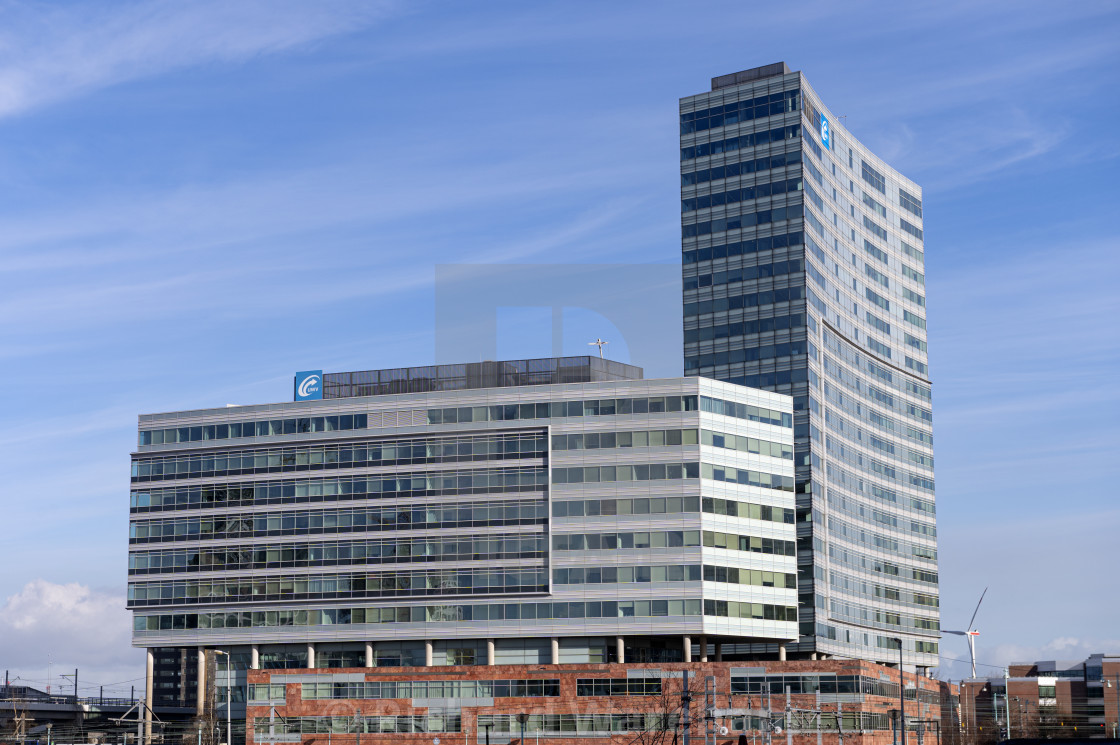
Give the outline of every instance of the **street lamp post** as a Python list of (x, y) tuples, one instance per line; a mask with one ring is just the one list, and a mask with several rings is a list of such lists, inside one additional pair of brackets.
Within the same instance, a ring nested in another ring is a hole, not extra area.
[(1009, 693), (1009, 669), (1005, 668), (1004, 673), (1004, 698), (1005, 708), (1006, 730), (1007, 738), (1009, 741), (1012, 737), (1012, 724)]
[(233, 745), (232, 741), (231, 708), (231, 674), (232, 660), (229, 652), (215, 649), (214, 653), (218, 655), (222, 655), (226, 657), (227, 677), (226, 706), (226, 722), (227, 726), (226, 730), (227, 738), (226, 745)]
[[(1117, 721), (1114, 727), (1114, 738), (1120, 737), (1120, 673), (1115, 678), (1117, 685), (1113, 686), (1116, 690), (1117, 708)], [(1109, 682), (1111, 686), (1112, 681)]]
[(524, 745), (525, 739), (525, 726), (529, 716), (527, 713), (519, 713), (517, 716), (517, 720), (520, 725), (520, 734), (519, 745)]
[(892, 640), (897, 642), (899, 646), (900, 700), (899, 718), (900, 728), (900, 741), (901, 745), (906, 745), (906, 731), (905, 706), (903, 669), (903, 640), (897, 637)]

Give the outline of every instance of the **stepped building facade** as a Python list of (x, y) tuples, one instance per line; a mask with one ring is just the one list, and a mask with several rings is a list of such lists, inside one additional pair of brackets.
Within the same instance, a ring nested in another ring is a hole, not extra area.
[(146, 701), (155, 705), (197, 707), (200, 722), (232, 715), (246, 743), (330, 743), (335, 739), (460, 743), (667, 742), (665, 732), (716, 741), (788, 733), (873, 743), (893, 742), (901, 707), (918, 742), (941, 733), (941, 693), (924, 674), (937, 663), (939, 628), (931, 390), (927, 359), (922, 191), (855, 140), (799, 74), (781, 63), (713, 79), (712, 90), (680, 100), (684, 377), (650, 380), (636, 367), (591, 356), (297, 375), (289, 402), (143, 415), (132, 460), (128, 584), (134, 645), (147, 649)]
[(132, 467), (128, 601), (134, 617), (134, 644), (149, 649), (149, 699), (205, 700), (208, 649), (222, 649), (221, 668), (232, 660), (237, 700), (249, 670), (675, 662), (731, 657), (748, 644), (784, 645), (797, 639), (792, 400), (787, 396), (696, 377), (644, 381), (639, 368), (587, 356), (302, 377), (295, 402), (143, 415)]

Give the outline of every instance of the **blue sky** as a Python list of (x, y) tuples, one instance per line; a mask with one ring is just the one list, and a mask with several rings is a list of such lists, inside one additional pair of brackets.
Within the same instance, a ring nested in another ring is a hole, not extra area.
[[(801, 71), (857, 137), (925, 188), (931, 367), (935, 390), (943, 627), (964, 625), (983, 587), (992, 586), (979, 617), (981, 663), (1120, 650), (1115, 564), (1118, 392), (1116, 183), (1120, 9), (1112, 2), (769, 3), (227, 2), (3, 3), (0, 12), (0, 352), (6, 370), (0, 456), (6, 559), (0, 566), (0, 661), (26, 679), (45, 683), (48, 669), (83, 667), (92, 686), (138, 678), (123, 609), (128, 463), (138, 413), (287, 399), (296, 369), (342, 370), (429, 363), (434, 359), (435, 266), (452, 263), (679, 263), (677, 98), (707, 89), (709, 77), (780, 60)], [(508, 355), (545, 353), (538, 336), (506, 333), (498, 347)], [(575, 314), (567, 351), (600, 334), (594, 318)], [(645, 361), (654, 375), (679, 373), (679, 349)], [(968, 656), (961, 639), (946, 637), (945, 655)]]

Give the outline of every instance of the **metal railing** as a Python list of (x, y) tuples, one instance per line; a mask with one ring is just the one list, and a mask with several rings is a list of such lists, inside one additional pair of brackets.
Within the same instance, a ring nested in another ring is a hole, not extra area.
[(72, 695), (53, 695), (45, 694), (29, 696), (8, 694), (0, 690), (0, 702), (7, 704), (12, 703), (23, 706), (48, 705), (92, 706), (105, 707), (130, 707), (136, 703), (138, 699), (132, 698), (86, 697), (76, 697)]

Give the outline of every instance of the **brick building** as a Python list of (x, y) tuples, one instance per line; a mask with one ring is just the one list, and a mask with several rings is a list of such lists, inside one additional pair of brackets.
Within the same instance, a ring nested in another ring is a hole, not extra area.
[[(681, 742), (685, 719), (681, 697), (686, 671), (692, 700), (689, 708), (691, 742), (736, 743), (742, 734), (750, 742), (844, 743), (887, 745), (896, 741), (899, 670), (868, 662), (832, 659), (824, 660), (618, 664), (323, 669), (306, 671), (249, 670), (248, 730), (250, 743), (320, 745), (371, 742), (425, 743), (438, 741), (443, 745), (530, 743), (544, 741), (551, 745)], [(941, 682), (906, 673), (904, 677), (908, 744), (941, 743)], [(519, 715), (526, 715), (522, 738)]]
[(960, 713), (962, 738), (965, 745), (998, 741), (1009, 737), (1014, 738), (1116, 738), (1120, 709), (1120, 655), (1094, 654), (1081, 661), (1046, 660), (1009, 665), (1007, 677), (978, 678), (962, 681), (960, 688)]

